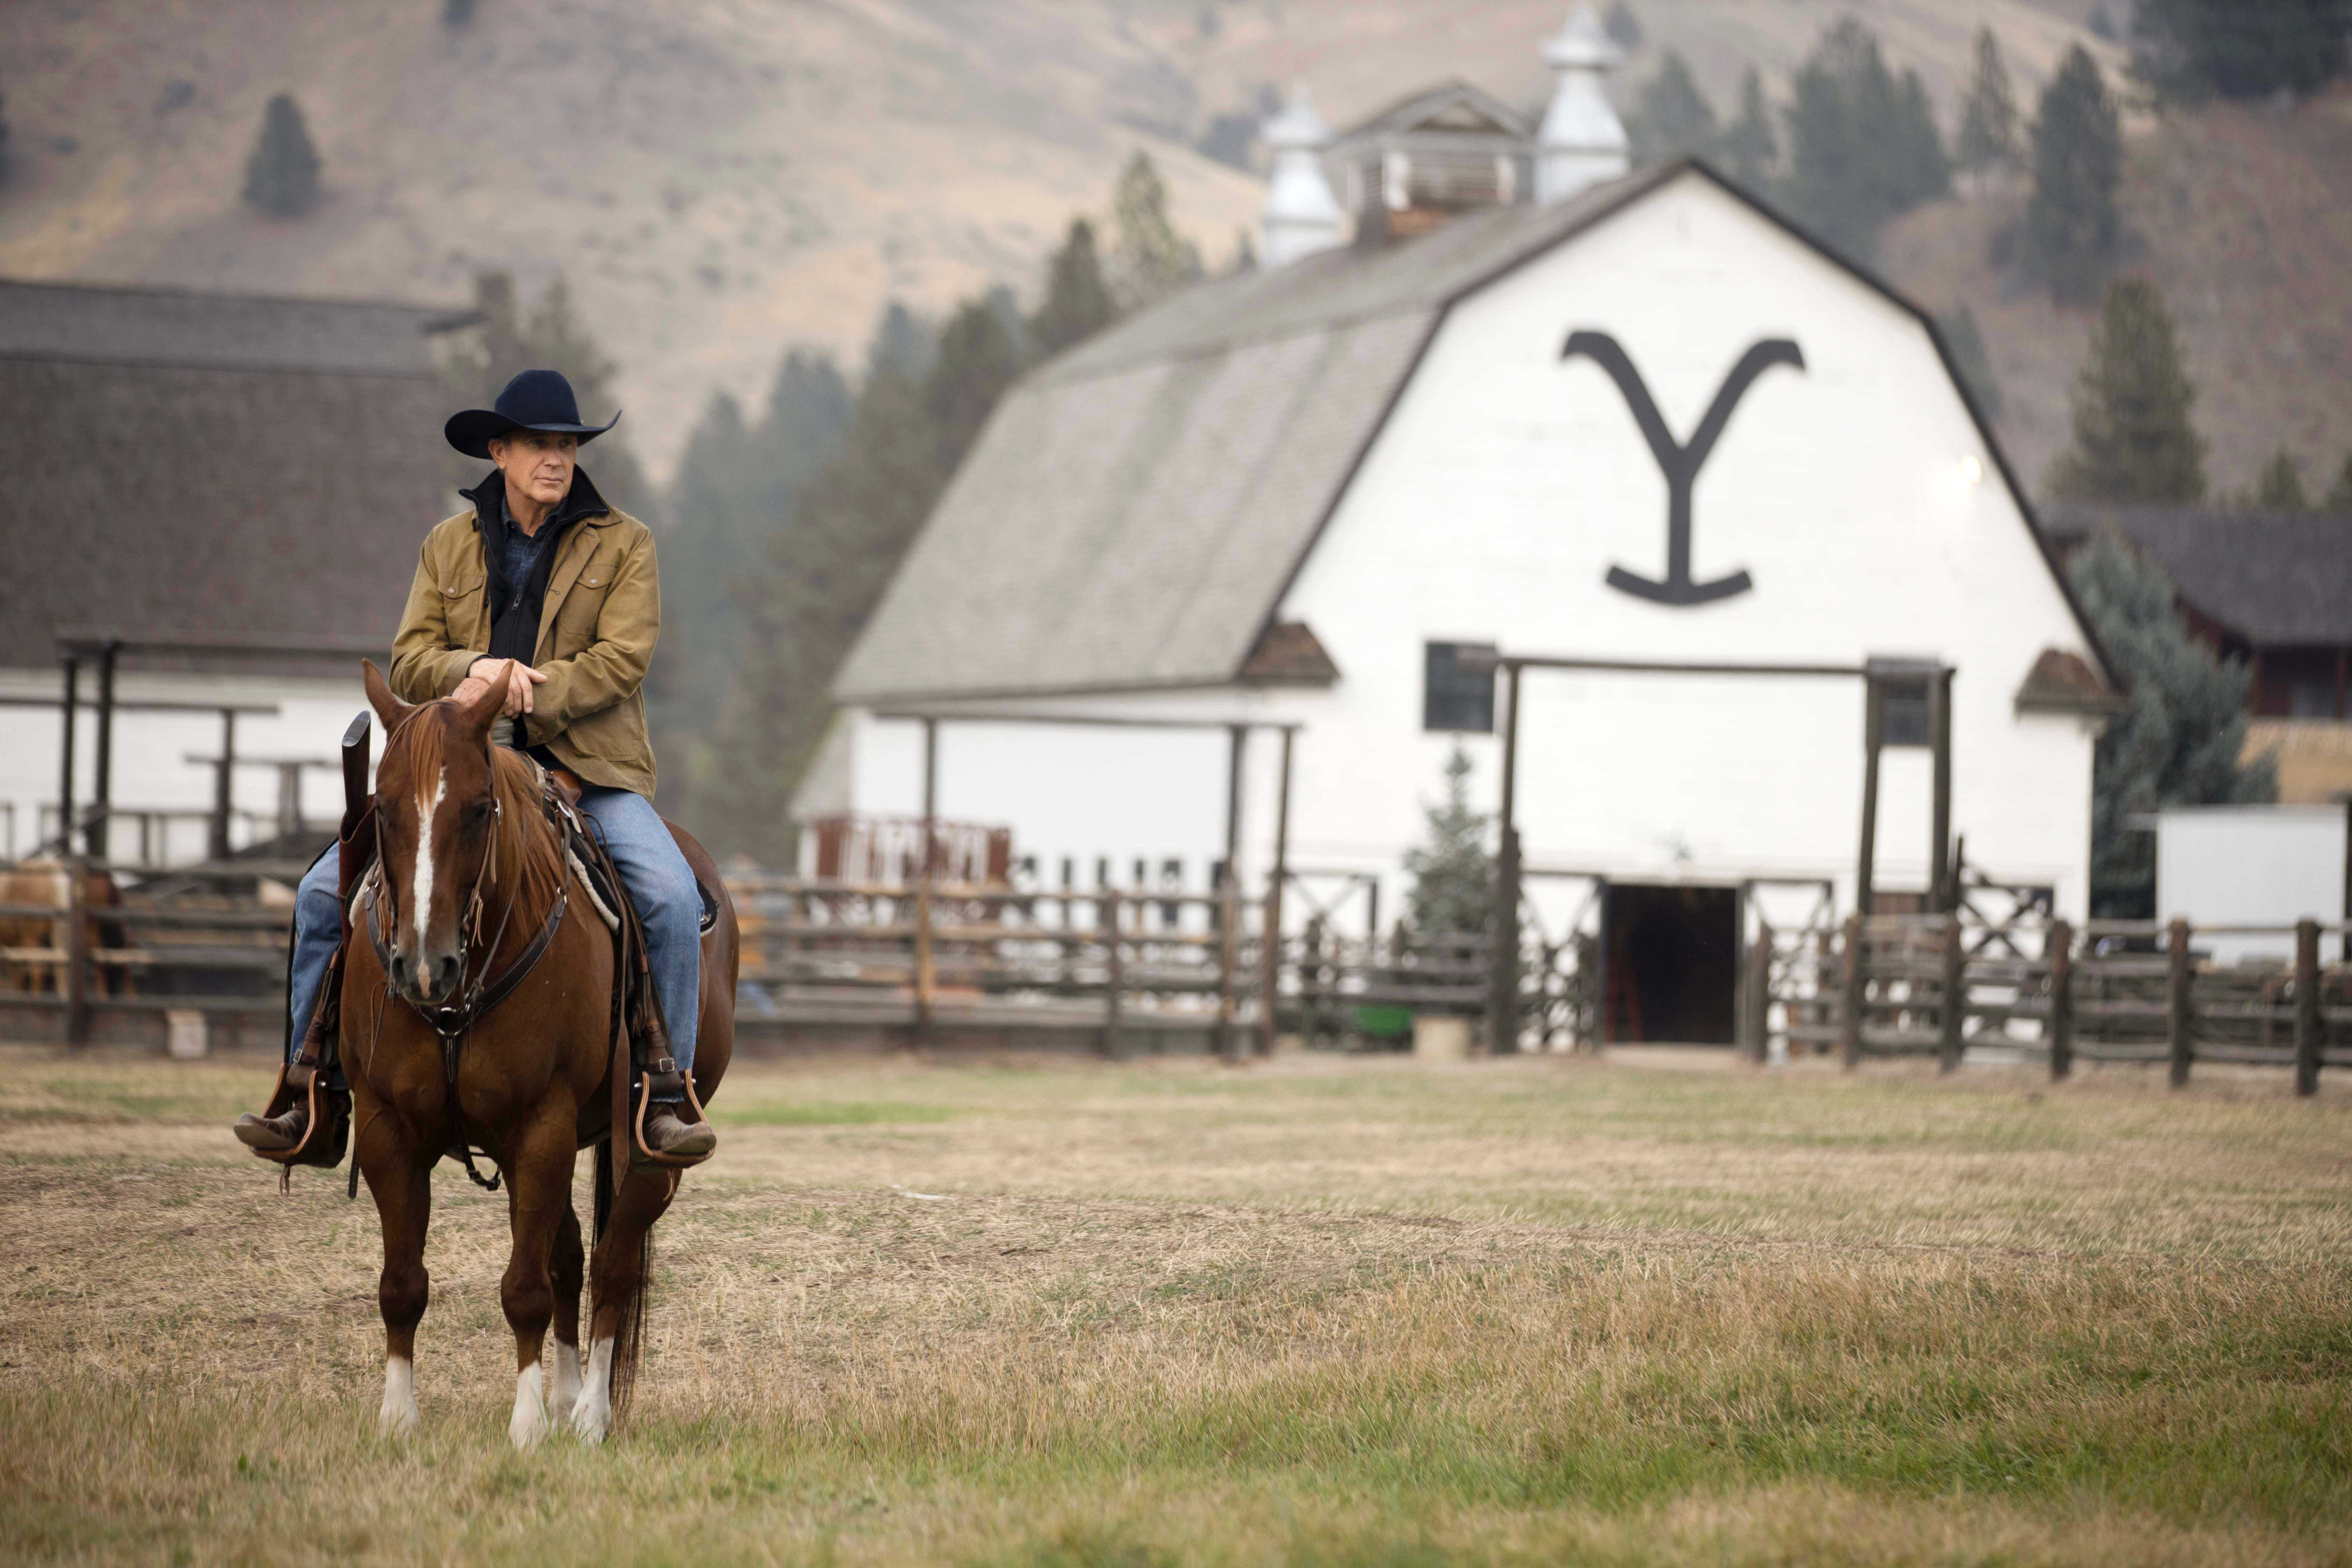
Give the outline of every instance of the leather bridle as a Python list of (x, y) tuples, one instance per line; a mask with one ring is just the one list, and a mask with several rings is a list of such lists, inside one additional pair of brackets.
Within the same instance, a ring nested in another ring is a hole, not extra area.
[[(470, 1178), (488, 1190), (498, 1190), (499, 1176), (479, 1176), (463, 1131), (463, 1116), (457, 1095), (458, 1059), (470, 1029), (510, 994), (543, 958), (566, 915), (571, 880), (571, 857), (563, 855), (559, 893), (540, 930), (513, 964), (493, 975), (489, 968), (509, 926), (520, 888), (510, 887), (496, 930), (488, 943), (477, 945), (482, 924), (484, 886), (494, 879), (504, 805), (497, 793), (494, 758), (488, 847), (476, 875), (459, 926), (460, 985), (457, 1002), (433, 1005), (400, 999), (435, 1030), (439, 1039), (446, 1089), (458, 1132), (454, 1150)], [(378, 959), (387, 994), (393, 994), (392, 953), (382, 933), (377, 910), (379, 900), (388, 907), (396, 931), (398, 911), (380, 852), (360, 890), (367, 935)], [(478, 952), (481, 967), (467, 983)], [(387, 754), (398, 737), (387, 738)]]

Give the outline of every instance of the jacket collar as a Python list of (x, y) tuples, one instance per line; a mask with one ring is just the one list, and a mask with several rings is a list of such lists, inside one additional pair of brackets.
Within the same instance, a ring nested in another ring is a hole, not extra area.
[[(592, 523), (609, 519), (612, 511), (584, 469), (575, 468), (573, 481), (566, 495), (541, 526), (560, 532), (572, 521), (588, 519)], [(503, 474), (496, 467), (474, 488), (457, 492), (475, 505), (477, 531), (488, 533), (486, 525), (494, 508), (501, 520), (506, 519)]]

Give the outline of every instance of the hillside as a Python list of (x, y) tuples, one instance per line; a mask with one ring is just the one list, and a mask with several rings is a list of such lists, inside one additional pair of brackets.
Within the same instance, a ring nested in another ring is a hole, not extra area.
[[(0, 197), (0, 275), (461, 302), (475, 268), (508, 267), (531, 286), (562, 269), (622, 374), (627, 431), (657, 471), (667, 468), (713, 384), (758, 396), (788, 341), (814, 341), (854, 355), (886, 298), (935, 309), (989, 281), (1026, 283), (1074, 211), (1102, 206), (1118, 164), (1140, 146), (1169, 176), (1177, 220), (1218, 263), (1255, 215), (1254, 178), (1191, 151), (1214, 116), (1251, 111), (1269, 85), (1304, 77), (1329, 118), (1343, 124), (1440, 77), (1461, 75), (1528, 102), (1545, 90), (1536, 47), (1567, 11), (1559, 0), (480, 0), (469, 25), (445, 26), (442, 0), (25, 0), (0, 7), (0, 76), (16, 155)], [(1856, 8), (1948, 104), (1956, 98), (1979, 21), (2000, 29), (2022, 75), (2038, 76), (2081, 33), (2074, 0), (1874, 0)], [(1779, 76), (1803, 56), (1829, 14), (1816, 0), (1635, 0), (1649, 39), (1635, 77), (1667, 46), (1683, 49), (1722, 104), (1751, 58)], [(307, 219), (273, 222), (239, 205), (241, 174), (268, 98), (296, 93), (324, 161), (327, 200)]]
[[(2129, 238), (2123, 266), (2158, 283), (2180, 329), (2188, 368), (2201, 391), (2194, 417), (2210, 444), (2206, 471), (2217, 491), (2243, 490), (2283, 442), (2300, 460), (2307, 489), (2323, 493), (2352, 449), (2352, 410), (2340, 393), (2352, 361), (2352, 292), (2341, 259), (2352, 252), (2352, 89), (2286, 108), (2216, 105), (2141, 124), (2130, 138), (2123, 204)], [(2070, 439), (2070, 392), (2087, 343), (2090, 312), (2055, 310), (2044, 293), (2021, 289), (1988, 260), (1994, 236), (2022, 209), (2022, 192), (1942, 204), (1913, 214), (1892, 227), (1882, 247), (1881, 267), (1896, 285), (1937, 311), (1964, 302), (1974, 311), (2003, 391), (2002, 439), (2031, 484)]]

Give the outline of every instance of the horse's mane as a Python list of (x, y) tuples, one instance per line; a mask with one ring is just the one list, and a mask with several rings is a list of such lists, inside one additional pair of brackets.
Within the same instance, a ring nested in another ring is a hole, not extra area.
[[(497, 864), (501, 883), (511, 888), (517, 914), (551, 907), (564, 876), (563, 848), (546, 816), (541, 794), (539, 765), (525, 755), (504, 745), (492, 745), (488, 753), (493, 795), (501, 805), (497, 821)], [(425, 710), (411, 715), (387, 741), (386, 752), (395, 743), (412, 747), (411, 769), (427, 777), (443, 764), (448, 729), (447, 716), (436, 716), (440, 721), (425, 723)]]
[(494, 794), (502, 805), (499, 820), (500, 866), (514, 868), (517, 891), (525, 907), (542, 908), (551, 904), (564, 878), (563, 847), (545, 812), (539, 764), (523, 754), (503, 746), (493, 746), (491, 752)]

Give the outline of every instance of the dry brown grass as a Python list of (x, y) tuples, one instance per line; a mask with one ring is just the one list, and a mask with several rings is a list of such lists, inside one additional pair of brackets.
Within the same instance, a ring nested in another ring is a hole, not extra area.
[(902, 1065), (753, 1069), (728, 1086), (724, 1151), (664, 1226), (659, 1293), (638, 1412), (608, 1449), (504, 1447), (510, 1348), (495, 1300), (505, 1249), (502, 1203), (442, 1180), (420, 1356), (421, 1438), (378, 1442), (373, 1213), (316, 1176), (283, 1200), (218, 1129), (260, 1079), (252, 1068), (89, 1065), (21, 1055), (0, 1062), (0, 1556), (83, 1561), (728, 1561), (1420, 1563), (1460, 1561), (2305, 1563), (2352, 1561), (2352, 1283), (2346, 1226), (2352, 1112), (2330, 1101), (1790, 1075), (1688, 1075), (1541, 1062), (1425, 1074), (1396, 1063), (944, 1069)]

